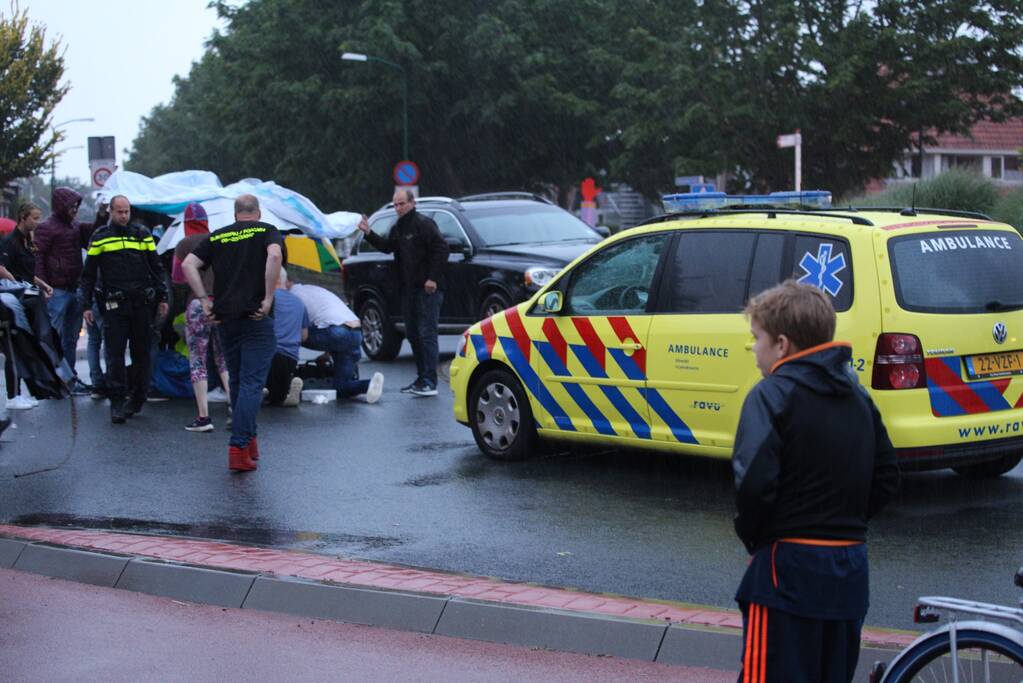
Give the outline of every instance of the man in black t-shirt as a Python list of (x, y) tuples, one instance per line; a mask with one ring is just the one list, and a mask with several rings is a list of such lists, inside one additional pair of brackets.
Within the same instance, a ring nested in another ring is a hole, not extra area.
[[(235, 223), (213, 233), (182, 261), (182, 269), (192, 290), (201, 301), (207, 318), (219, 324), (229, 374), (230, 396), (233, 413), (232, 432), (229, 444), (229, 469), (236, 471), (254, 470), (259, 457), (256, 418), (262, 399), (262, 391), (277, 346), (272, 315), (275, 291), (282, 263), (282, 237), (274, 226), (260, 221), (261, 214), (257, 198), (251, 195), (241, 195), (235, 199)], [(211, 266), (214, 272), (214, 290), (212, 295), (205, 290), (199, 270)]]

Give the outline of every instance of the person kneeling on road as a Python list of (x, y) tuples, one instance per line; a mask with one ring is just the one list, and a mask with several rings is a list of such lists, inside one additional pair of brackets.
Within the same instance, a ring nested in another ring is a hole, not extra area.
[(378, 402), (383, 390), (384, 376), (376, 371), (370, 380), (359, 380), (358, 362), (361, 357), (362, 334), (360, 320), (339, 297), (323, 287), (289, 282), (285, 285), (304, 305), (311, 323), (309, 333), (304, 345), (308, 348), (328, 352), (333, 360), (333, 384), (338, 397), (353, 398), (364, 393), (367, 403)]
[[(126, 197), (117, 195), (110, 202), (110, 223), (95, 232), (89, 245), (81, 280), (85, 322), (94, 324), (92, 306), (96, 276), (102, 277), (103, 332), (106, 348), (107, 384), (111, 410), (111, 421), (116, 424), (124, 423), (127, 418), (141, 411), (149, 390), (150, 352), (154, 315), (167, 316), (168, 294), (164, 280), (162, 265), (156, 253), (156, 244), (148, 230), (130, 225), (131, 205)], [(129, 341), (135, 386), (128, 387), (128, 374), (125, 367), (125, 351)]]
[(298, 406), (304, 381), (295, 375), (301, 345), (306, 341), (309, 330), (309, 318), (302, 301), (286, 289), (287, 272), (283, 266), (280, 271), (274, 306), (274, 328), (277, 341), (277, 346), (266, 382), (267, 395), (266, 402), (271, 405)]

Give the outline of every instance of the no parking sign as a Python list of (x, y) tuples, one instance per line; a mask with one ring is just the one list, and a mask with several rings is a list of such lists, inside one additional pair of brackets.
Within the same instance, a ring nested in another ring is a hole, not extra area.
[(393, 178), (396, 184), (400, 186), (409, 186), (417, 184), (420, 176), (418, 166), (413, 162), (408, 160), (398, 161), (393, 170)]

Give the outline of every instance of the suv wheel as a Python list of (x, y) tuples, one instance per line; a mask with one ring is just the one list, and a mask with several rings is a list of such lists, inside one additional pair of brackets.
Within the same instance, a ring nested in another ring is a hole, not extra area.
[(481, 451), (489, 457), (500, 460), (520, 460), (531, 456), (536, 442), (536, 432), (530, 405), (518, 380), (514, 375), (504, 369), (495, 369), (485, 373), (473, 383), (469, 400), (469, 419), (474, 438)]
[(483, 320), (510, 307), (511, 303), (503, 294), (495, 292), (487, 296), (484, 300), (480, 308), (479, 316), (479, 320)]
[(1019, 453), (1012, 453), (995, 460), (972, 465), (966, 465), (952, 468), (960, 475), (969, 478), (991, 478), (999, 476), (1008, 472), (1018, 465), (1023, 457), (1023, 452)]
[(393, 359), (398, 355), (403, 337), (394, 327), (387, 315), (384, 308), (376, 298), (369, 298), (361, 306), (358, 314), (360, 319), (363, 336), (363, 348), (370, 359), (380, 361), (388, 361)]

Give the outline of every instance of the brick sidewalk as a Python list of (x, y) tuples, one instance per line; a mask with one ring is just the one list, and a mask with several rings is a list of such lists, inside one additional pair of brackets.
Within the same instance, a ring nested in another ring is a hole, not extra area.
[[(691, 625), (742, 629), (742, 620), (739, 611), (605, 594), (600, 594), (444, 572), (333, 557), (305, 552), (246, 546), (210, 541), (114, 532), (0, 525), (0, 535), (10, 538), (153, 558), (214, 568), (238, 570), (268, 575), (291, 576), (354, 586), (469, 598), (517, 605), (556, 608), (593, 614), (655, 620)], [(862, 635), (864, 645), (905, 647), (916, 634), (865, 628)]]

